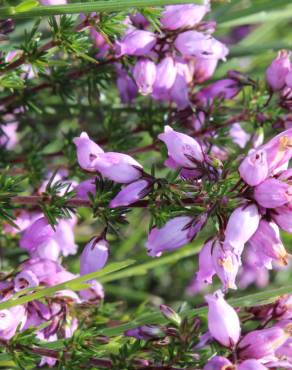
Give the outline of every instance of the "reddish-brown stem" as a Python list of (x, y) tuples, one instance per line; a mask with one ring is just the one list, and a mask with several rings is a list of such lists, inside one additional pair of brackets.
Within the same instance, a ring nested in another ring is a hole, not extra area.
[[(38, 206), (42, 202), (50, 204), (51, 200), (50, 198), (40, 195), (32, 195), (28, 196), (14, 196), (10, 198), (11, 203), (15, 204), (31, 206)], [(82, 207), (92, 208), (92, 203), (88, 200), (78, 198), (74, 198), (67, 201), (66, 205), (69, 207), (75, 207), (73, 208)], [(149, 200), (139, 200), (131, 205), (131, 208), (146, 208), (149, 204)], [(186, 198), (181, 200), (182, 203), (188, 205), (197, 204), (201, 204), (203, 201), (192, 198)], [(156, 205), (159, 206), (166, 203), (165, 201), (156, 201)]]

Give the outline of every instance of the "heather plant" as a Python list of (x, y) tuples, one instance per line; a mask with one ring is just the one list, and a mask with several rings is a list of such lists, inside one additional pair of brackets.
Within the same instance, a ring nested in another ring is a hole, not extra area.
[(53, 368), (57, 369), (176, 370), (182, 369), (241, 370), (292, 369), (292, 294), (290, 260), (292, 225), (292, 125), (291, 2), (286, 0), (226, 1), (133, 0), (80, 2), (61, 0), (27, 0), (22, 2), (6, 0), (0, 8), (0, 242), (1, 251), (0, 298), (0, 367), (12, 369)]

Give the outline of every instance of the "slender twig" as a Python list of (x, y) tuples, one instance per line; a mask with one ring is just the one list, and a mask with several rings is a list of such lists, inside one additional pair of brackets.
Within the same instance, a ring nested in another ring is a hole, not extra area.
[[(30, 206), (38, 206), (42, 203), (46, 203), (48, 204), (52, 201), (50, 197), (45, 196), (41, 195), (32, 195), (28, 196), (12, 196), (9, 201), (13, 204), (25, 205)], [(66, 201), (66, 206), (75, 208), (80, 207), (85, 207), (92, 208), (92, 203), (88, 200), (78, 198), (74, 198)], [(149, 204), (149, 200), (139, 200), (128, 207), (135, 208), (146, 208)], [(200, 204), (203, 202), (199, 199), (191, 198), (186, 198), (181, 200), (182, 203), (186, 205)], [(167, 203), (166, 201), (155, 201), (156, 206), (160, 206)]]

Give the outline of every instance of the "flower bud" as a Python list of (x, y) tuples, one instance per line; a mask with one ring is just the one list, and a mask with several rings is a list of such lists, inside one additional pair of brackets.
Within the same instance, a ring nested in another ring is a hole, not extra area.
[(270, 178), (255, 187), (254, 192), (254, 198), (259, 205), (265, 208), (274, 208), (282, 206), (286, 204), (291, 201), (292, 197), (292, 187), (286, 183), (274, 178)]
[(129, 183), (138, 179), (142, 176), (143, 172), (142, 166), (134, 159), (130, 156), (125, 154), (113, 152), (108, 152), (100, 155), (93, 163), (94, 168), (99, 172), (105, 177), (109, 179), (118, 183)]
[(156, 66), (151, 60), (143, 58), (138, 61), (135, 65), (133, 71), (133, 76), (138, 87), (139, 91), (142, 95), (147, 95), (151, 93), (152, 93), (153, 87), (156, 77)]
[(108, 257), (108, 242), (104, 239), (99, 236), (90, 240), (88, 244), (84, 248), (80, 257), (80, 274), (85, 275), (99, 270), (103, 268), (107, 261)]
[(164, 337), (165, 335), (161, 330), (160, 328), (154, 325), (146, 325), (132, 329), (127, 330), (123, 335), (133, 337), (140, 340), (147, 340), (159, 338)]
[(179, 132), (175, 131), (169, 126), (165, 126), (164, 132), (157, 137), (167, 145), (168, 153), (170, 159), (174, 161), (178, 167), (183, 167), (192, 168), (196, 167), (195, 161), (202, 162), (204, 158), (203, 155), (202, 149), (198, 142), (193, 138), (189, 136)]
[(268, 168), (267, 156), (266, 151), (262, 149), (252, 150), (248, 156), (242, 161), (239, 167), (239, 172), (241, 177), (247, 184), (251, 186), (255, 186), (259, 184), (267, 178), (269, 169)]
[(193, 226), (194, 220), (192, 217), (186, 216), (180, 216), (174, 218), (170, 220), (161, 228), (154, 227), (149, 234), (148, 239), (146, 245), (149, 255), (153, 257), (159, 257), (165, 251), (173, 250), (178, 248), (190, 242), (196, 234), (196, 231)]
[(261, 216), (259, 214), (257, 206), (253, 204), (250, 205), (239, 207), (234, 210), (230, 216), (227, 225), (225, 232), (225, 239), (224, 243), (228, 243), (233, 248), (235, 252), (243, 246), (251, 237), (256, 231), (258, 227)]
[(161, 312), (166, 318), (177, 326), (180, 326), (181, 322), (181, 317), (171, 308), (165, 305), (160, 305), (160, 310)]
[(213, 338), (217, 340), (221, 345), (232, 348), (236, 345), (239, 339), (241, 330), (240, 327), (240, 322), (238, 316), (236, 312), (224, 299), (223, 293), (219, 290), (213, 294), (207, 295), (205, 298), (208, 304), (208, 328)]
[(94, 172), (95, 170), (93, 166), (92, 165), (93, 162), (99, 155), (100, 154), (104, 152), (97, 144), (90, 139), (87, 133), (83, 132), (82, 132), (80, 136), (73, 139), (74, 144), (76, 145), (78, 162), (81, 168), (87, 171), (89, 171)]
[(285, 85), (285, 79), (290, 69), (290, 57), (289, 53), (285, 50), (280, 50), (277, 57), (271, 64), (267, 69), (266, 74), (266, 79), (269, 86), (273, 91), (277, 91), (282, 89)]
[(136, 202), (146, 196), (151, 190), (151, 184), (146, 180), (142, 179), (134, 182), (126, 186), (111, 200), (110, 204), (110, 208), (114, 208), (123, 206), (127, 206), (131, 204)]
[(149, 53), (156, 43), (156, 37), (154, 33), (148, 31), (142, 30), (138, 30), (134, 29), (125, 35), (125, 37), (120, 41), (116, 41), (116, 48), (117, 56), (120, 57), (124, 55), (144, 56)]
[(193, 27), (201, 21), (205, 15), (210, 9), (209, 3), (202, 5), (189, 4), (177, 5), (171, 5), (165, 7), (160, 21), (163, 28), (169, 30), (176, 30), (180, 28), (189, 28)]

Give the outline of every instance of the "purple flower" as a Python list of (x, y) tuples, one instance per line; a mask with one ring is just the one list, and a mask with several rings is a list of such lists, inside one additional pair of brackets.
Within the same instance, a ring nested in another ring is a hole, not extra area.
[(31, 271), (23, 271), (16, 275), (16, 276), (14, 280), (14, 289), (16, 292), (20, 291), (24, 289), (31, 288), (35, 287), (39, 285), (39, 281), (36, 275)]
[(122, 103), (127, 104), (131, 103), (135, 98), (137, 95), (138, 91), (137, 86), (133, 80), (127, 73), (127, 72), (123, 71), (118, 73), (117, 84), (117, 85)]
[(279, 171), (282, 167), (287, 165), (292, 156), (292, 129), (289, 129), (281, 133), (276, 136), (263, 146), (262, 149), (266, 151), (267, 155), (267, 160), (269, 169), (269, 173), (274, 173)]
[(178, 5), (174, 5), (166, 6), (164, 12), (163, 10), (162, 16), (160, 21), (163, 28), (170, 30), (176, 30), (180, 28), (190, 28), (194, 26), (199, 23), (210, 9), (209, 3), (202, 5), (188, 4)]
[(100, 154), (104, 152), (99, 146), (90, 139), (87, 133), (83, 132), (82, 132), (80, 136), (81, 137), (74, 138), (73, 141), (76, 146), (77, 150), (77, 154), (78, 162), (81, 168), (85, 169), (83, 170), (94, 172), (95, 170), (93, 166), (92, 165), (94, 161)]
[(239, 123), (236, 123), (232, 125), (230, 131), (229, 129), (229, 133), (234, 143), (238, 145), (241, 148), (245, 148), (246, 145), (250, 139), (250, 135), (243, 130)]
[(281, 229), (290, 233), (292, 233), (292, 210), (288, 205), (277, 208), (275, 208), (272, 213), (272, 217), (273, 219)]
[(218, 63), (218, 59), (212, 58), (210, 58), (196, 57), (194, 63), (194, 80), (195, 82), (200, 84), (212, 77), (216, 69)]
[(179, 34), (175, 41), (175, 46), (178, 50), (183, 56), (193, 56), (202, 58), (219, 59), (225, 60), (228, 53), (228, 48), (223, 44), (209, 35), (206, 35), (200, 32), (191, 30)]
[(261, 362), (253, 359), (251, 359), (249, 360), (243, 361), (242, 363), (238, 365), (237, 369), (240, 370), (267, 370), (268, 368), (264, 366)]
[(212, 249), (212, 257), (213, 265), (217, 275), (221, 281), (225, 290), (230, 289), (237, 289), (235, 282), (236, 277), (241, 263), (240, 257), (238, 253), (234, 253), (231, 249), (225, 249), (218, 240), (217, 240)]
[(103, 287), (100, 283), (95, 280), (91, 280), (90, 283), (90, 287), (86, 289), (79, 291), (79, 293), (83, 301), (84, 300), (86, 302), (94, 303), (98, 302), (104, 298), (104, 291)]
[(261, 218), (256, 205), (252, 204), (251, 205), (238, 207), (232, 213), (229, 218), (225, 232), (225, 238), (224, 243), (228, 244), (236, 252), (238, 251), (240, 256), (243, 247), (245, 243), (249, 240), (256, 231), (258, 227), (260, 219)]
[[(177, 167), (183, 167), (192, 168), (196, 167), (195, 161), (202, 162), (204, 158), (200, 144), (193, 138), (189, 136), (179, 132), (175, 131), (169, 126), (165, 126), (164, 133), (159, 135), (158, 138), (166, 144), (167, 146), (169, 158), (175, 163)], [(190, 160), (193, 159), (194, 161)]]
[(239, 343), (238, 346), (239, 355), (241, 359), (264, 359), (268, 360), (275, 355), (275, 351), (290, 337), (290, 333), (279, 327), (275, 326), (265, 329), (252, 331), (246, 334)]
[(30, 251), (34, 249), (39, 245), (43, 244), (47, 242), (53, 237), (54, 233), (54, 231), (49, 223), (45, 217), (41, 217), (31, 224), (28, 228), (24, 230), (23, 234), (20, 240), (20, 247), (26, 249)]
[(1, 317), (0, 324), (0, 339), (6, 341), (7, 341), (12, 338), (15, 334), (18, 327), (22, 329), (25, 323), (27, 317), (25, 307), (22, 305), (18, 305), (13, 307), (8, 310), (0, 310), (0, 319)]
[(133, 76), (138, 87), (139, 91), (142, 95), (147, 95), (153, 92), (153, 85), (156, 79), (156, 67), (155, 65), (150, 59), (142, 58), (135, 64), (133, 71)]
[(126, 55), (144, 56), (149, 53), (156, 43), (156, 35), (150, 31), (140, 30), (135, 29), (127, 33), (124, 38), (120, 41), (116, 41), (116, 51), (118, 57)]
[[(286, 76), (285, 81), (286, 85), (290, 88), (292, 88), (292, 71), (290, 71)], [(291, 65), (290, 68), (291, 70)]]
[(150, 24), (149, 22), (141, 13), (137, 12), (134, 14), (130, 14), (130, 19), (134, 26), (138, 28), (145, 28), (149, 26)]
[(277, 57), (271, 64), (267, 69), (266, 74), (267, 83), (273, 91), (277, 91), (282, 89), (285, 85), (285, 79), (287, 75), (290, 70), (290, 57), (289, 53), (285, 50), (280, 50)]
[(31, 256), (35, 258), (42, 258), (46, 259), (57, 260), (60, 254), (66, 256), (70, 254), (75, 254), (77, 250), (77, 245), (75, 244), (73, 228), (76, 222), (76, 219), (64, 220), (60, 220), (54, 231), (46, 219), (47, 218), (42, 217), (31, 224), (24, 232), (20, 240), (20, 247), (28, 250)]
[(252, 150), (248, 156), (243, 160), (239, 167), (239, 172), (241, 177), (247, 184), (251, 186), (255, 186), (259, 184), (267, 178), (269, 170), (268, 166), (267, 157), (266, 151), (262, 149)]
[(196, 223), (192, 217), (186, 216), (180, 216), (174, 218), (170, 220), (161, 228), (154, 227), (149, 234), (148, 239), (146, 245), (149, 255), (153, 257), (159, 257), (165, 251), (173, 250), (178, 248), (190, 242), (195, 236), (202, 227), (202, 221)]
[(215, 356), (210, 360), (209, 360), (207, 364), (204, 366), (203, 370), (222, 370), (227, 367), (227, 368), (233, 364), (227, 359), (221, 356)]
[(178, 110), (182, 110), (186, 108), (190, 105), (190, 102), (188, 94), (189, 94), (189, 90), (187, 82), (187, 80), (189, 77), (189, 70), (188, 66), (184, 63), (180, 62), (176, 62), (176, 66), (177, 72), (175, 80), (173, 85), (169, 92), (169, 96), (170, 100), (175, 102), (177, 106)]
[(208, 327), (209, 331), (215, 340), (216, 339), (222, 346), (233, 348), (237, 343), (239, 339), (241, 331), (240, 326), (240, 322), (237, 314), (235, 310), (225, 301), (223, 293), (219, 290), (213, 294), (208, 294), (205, 298), (208, 304)]
[(280, 238), (279, 229), (277, 225), (272, 222), (268, 222), (264, 220), (261, 220), (258, 228), (256, 232), (249, 241), (250, 245), (255, 249), (256, 253), (263, 254), (272, 259), (279, 261), (281, 264), (286, 265), (287, 263), (287, 253), (282, 242)]
[(143, 172), (142, 166), (134, 159), (130, 156), (125, 154), (113, 152), (105, 152), (107, 153), (100, 154), (92, 164), (96, 171), (100, 172), (103, 176), (109, 179), (118, 183), (129, 183), (133, 181), (137, 180), (142, 176)]
[(269, 178), (254, 188), (254, 198), (259, 205), (266, 208), (274, 208), (282, 206), (288, 203), (292, 198), (292, 187), (286, 183), (274, 178)]
[(199, 259), (198, 263), (199, 265), (199, 269), (196, 275), (196, 281), (199, 282), (211, 284), (213, 275), (216, 273), (213, 263), (212, 258), (212, 248), (214, 244), (214, 240), (212, 239), (205, 243), (201, 250), (199, 254)]
[(156, 68), (156, 78), (155, 82), (153, 86), (153, 97), (158, 100), (162, 99), (163, 100), (168, 98), (169, 91), (174, 84), (176, 78), (177, 70), (175, 62), (172, 57), (166, 57), (160, 61)]
[(127, 336), (133, 337), (137, 339), (144, 340), (156, 339), (164, 336), (164, 334), (158, 326), (152, 325), (144, 325), (139, 327), (125, 331), (124, 335)]
[[(52, 275), (48, 275), (43, 279), (43, 283), (48, 286), (54, 286), (71, 280), (77, 277), (77, 276), (65, 270), (61, 271), (59, 271)], [(76, 297), (75, 293), (69, 290), (63, 290), (58, 292), (55, 294), (62, 295), (71, 296), (72, 298), (72, 293), (74, 298)]]
[(55, 261), (43, 259), (29, 259), (29, 260), (25, 262), (20, 266), (23, 272), (24, 271), (32, 271), (38, 279), (40, 283), (44, 282), (48, 277), (56, 275), (57, 273), (61, 271), (65, 271), (63, 267), (58, 263)]
[(196, 94), (196, 98), (199, 103), (203, 106), (207, 106), (213, 103), (214, 99), (231, 99), (237, 95), (240, 92), (241, 88), (238, 82), (232, 79), (223, 79), (215, 82), (202, 89)]
[(90, 192), (93, 196), (97, 193), (96, 192), (95, 178), (91, 178), (93, 179), (89, 179), (82, 182), (75, 188), (77, 198), (84, 199), (82, 200), (87, 200), (89, 199), (88, 195)]
[(151, 185), (148, 180), (142, 179), (137, 181), (136, 181), (126, 186), (111, 200), (110, 204), (110, 208), (114, 208), (123, 206), (127, 206), (133, 203), (146, 196), (151, 190)]
[(104, 239), (99, 236), (90, 240), (88, 244), (84, 248), (80, 257), (80, 274), (85, 275), (99, 270), (103, 268), (107, 261), (108, 257), (108, 242)]
[(18, 134), (17, 136), (18, 123), (16, 122), (11, 122), (13, 123), (8, 123), (0, 125), (0, 147), (3, 146), (7, 149), (10, 150), (14, 148), (18, 142)]
[(249, 285), (254, 284), (259, 288), (262, 288), (268, 285), (269, 281), (269, 273), (264, 263), (266, 259), (262, 259), (262, 255), (260, 255), (249, 245), (244, 249), (243, 260), (243, 266), (239, 272), (238, 285), (241, 289), (246, 289)]

